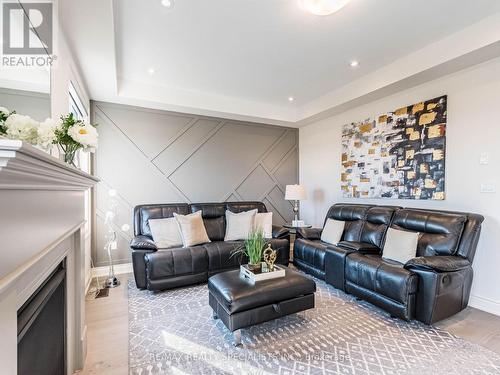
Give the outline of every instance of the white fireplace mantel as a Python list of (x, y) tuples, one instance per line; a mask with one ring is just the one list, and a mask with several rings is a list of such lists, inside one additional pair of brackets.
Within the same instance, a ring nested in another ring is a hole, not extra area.
[(34, 147), (19, 141), (0, 139), (0, 227), (1, 249), (0, 272), (0, 351), (0, 360), (3, 375), (17, 374), (17, 311), (57, 266), (62, 260), (66, 258), (67, 330), (67, 365), (69, 374), (82, 368), (86, 349), (84, 308), (85, 294), (85, 268), (83, 227), (85, 223), (85, 211), (84, 200), (85, 192), (97, 183), (98, 179), (72, 167)]

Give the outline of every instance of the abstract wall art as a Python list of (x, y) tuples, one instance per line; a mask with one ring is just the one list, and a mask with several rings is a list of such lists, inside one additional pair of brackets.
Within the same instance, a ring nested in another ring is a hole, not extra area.
[(406, 199), (428, 199), (441, 200), (445, 199), (445, 152), (446, 140), (447, 96), (443, 96), (398, 109), (364, 121), (344, 125), (342, 135), (342, 157), (341, 188), (344, 198), (383, 198)]

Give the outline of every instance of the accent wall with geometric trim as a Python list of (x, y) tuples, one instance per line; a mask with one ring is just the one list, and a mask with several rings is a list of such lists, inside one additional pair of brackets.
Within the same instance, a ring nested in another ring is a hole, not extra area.
[[(99, 144), (95, 157), (95, 171), (100, 181), (96, 188), (95, 200), (96, 212), (95, 224), (96, 228), (92, 255), (96, 266), (108, 265), (107, 254), (104, 250), (106, 228), (104, 224), (105, 214), (110, 204), (109, 189), (116, 190), (117, 212), (114, 222), (118, 240), (118, 249), (112, 253), (117, 263), (130, 263), (129, 242), (133, 233), (132, 210), (135, 205), (148, 203), (211, 202), (253, 200), (263, 201), (273, 214), (274, 224), (282, 224), (293, 219), (293, 205), (284, 199), (285, 185), (298, 183), (298, 133), (297, 129), (155, 110), (101, 102), (92, 102), (92, 121), (98, 124)], [(130, 230), (123, 230), (123, 224), (129, 224)]]
[(362, 121), (344, 125), (342, 133), (342, 158), (341, 187), (344, 198), (371, 198), (424, 199), (445, 200), (445, 164), (447, 109), (447, 96), (442, 96), (437, 98), (418, 103)]

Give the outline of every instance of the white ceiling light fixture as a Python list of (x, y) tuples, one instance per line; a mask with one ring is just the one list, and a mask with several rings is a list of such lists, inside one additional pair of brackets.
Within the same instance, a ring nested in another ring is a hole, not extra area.
[(338, 11), (346, 5), (351, 0), (299, 0), (299, 5), (303, 10), (318, 16), (324, 16), (332, 14)]
[(174, 4), (174, 0), (161, 0), (161, 4), (165, 7), (168, 8), (172, 8)]
[(290, 102), (292, 102), (296, 99), (292, 96), (291, 96), (287, 98), (289, 99), (287, 100)]
[(354, 68), (359, 66), (359, 62), (356, 60), (354, 60), (349, 63), (350, 67)]
[(149, 68), (148, 71), (149, 75), (154, 75), (155, 73), (155, 69), (153, 68)]

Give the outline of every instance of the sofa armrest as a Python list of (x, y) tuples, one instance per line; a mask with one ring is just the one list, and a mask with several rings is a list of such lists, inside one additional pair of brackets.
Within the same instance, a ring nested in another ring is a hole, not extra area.
[(405, 264), (404, 268), (409, 269), (415, 269), (428, 270), (438, 272), (451, 272), (458, 271), (462, 270), (471, 266), (470, 260), (457, 256), (426, 256), (424, 257), (417, 257), (410, 260)]
[(130, 243), (130, 247), (135, 250), (157, 251), (157, 247), (155, 243), (151, 237), (144, 235), (140, 235), (133, 238)]
[(381, 253), (381, 249), (373, 244), (362, 242), (346, 241), (342, 241), (337, 244), (338, 248), (339, 247), (347, 249), (364, 254), (379, 254)]
[(281, 226), (277, 226), (273, 225), (272, 228), (272, 238), (277, 239), (289, 238), (289, 236), (290, 234), (288, 229)]
[(419, 275), (418, 288), (416, 296), (415, 311), (416, 319), (426, 324), (432, 324), (448, 317), (462, 310), (467, 306), (470, 294), (473, 276), (473, 271), (470, 262), (465, 258), (458, 256), (429, 256), (425, 257), (417, 257), (410, 260), (403, 267)]
[(322, 228), (297, 228), (296, 231), (296, 237), (311, 240), (320, 240), (321, 238)]

